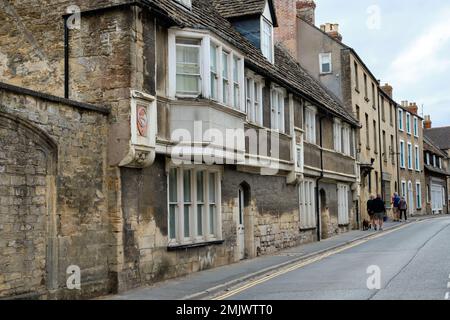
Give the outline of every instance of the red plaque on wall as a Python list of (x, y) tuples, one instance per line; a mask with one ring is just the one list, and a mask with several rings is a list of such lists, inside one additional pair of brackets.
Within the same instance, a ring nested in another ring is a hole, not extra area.
[(137, 128), (140, 136), (145, 137), (147, 137), (148, 127), (148, 122), (147, 107), (143, 105), (138, 104), (137, 107)]

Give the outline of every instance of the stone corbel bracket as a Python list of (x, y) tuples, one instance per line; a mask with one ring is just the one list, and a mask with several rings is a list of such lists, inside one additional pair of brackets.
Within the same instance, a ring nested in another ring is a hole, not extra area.
[(130, 128), (131, 132), (130, 147), (127, 156), (120, 162), (119, 166), (123, 167), (138, 168), (145, 168), (150, 166), (154, 163), (156, 155), (157, 114), (156, 99), (155, 97), (139, 91), (133, 90), (131, 92)]

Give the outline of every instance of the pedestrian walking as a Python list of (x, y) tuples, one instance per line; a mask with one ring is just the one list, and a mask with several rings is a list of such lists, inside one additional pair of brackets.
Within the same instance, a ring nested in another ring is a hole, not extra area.
[(381, 195), (378, 194), (375, 200), (373, 200), (372, 205), (372, 209), (374, 213), (374, 218), (377, 223), (378, 227), (378, 230), (383, 231), (384, 215), (385, 217), (386, 209), (385, 204), (383, 200), (382, 199)]
[(376, 225), (374, 217), (373, 204), (374, 198), (376, 198), (372, 195), (370, 195), (369, 199), (367, 202), (367, 210), (370, 220), (370, 229), (373, 227), (376, 231)]
[(399, 204), (401, 199), (398, 194), (399, 193), (394, 193), (391, 203), (393, 207), (394, 219), (395, 222), (398, 222), (400, 219), (400, 215)]
[(404, 197), (402, 197), (399, 203), (399, 209), (400, 213), (399, 220), (400, 222), (402, 219), (404, 214), (405, 220), (406, 223), (407, 219), (407, 213), (408, 205)]

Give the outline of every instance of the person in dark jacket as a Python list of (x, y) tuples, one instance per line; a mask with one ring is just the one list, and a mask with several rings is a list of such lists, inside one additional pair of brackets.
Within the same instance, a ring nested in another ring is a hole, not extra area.
[(382, 199), (381, 195), (377, 195), (377, 199), (373, 200), (372, 206), (374, 213), (374, 218), (377, 222), (380, 231), (383, 231), (383, 226), (384, 218), (386, 211), (385, 204), (383, 200)]
[(402, 197), (399, 203), (399, 209), (400, 213), (399, 217), (399, 221), (401, 221), (403, 216), (405, 217), (405, 223), (407, 220), (407, 212), (408, 206), (406, 201), (404, 197)]
[(370, 220), (370, 229), (373, 227), (376, 231), (376, 223), (374, 218), (373, 203), (373, 202), (375, 198), (373, 195), (370, 195), (369, 199), (367, 202), (367, 210)]

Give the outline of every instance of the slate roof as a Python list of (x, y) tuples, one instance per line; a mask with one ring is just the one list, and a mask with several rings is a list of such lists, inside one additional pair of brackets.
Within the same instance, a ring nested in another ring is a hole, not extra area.
[(424, 136), (424, 150), (427, 151), (428, 151), (441, 157), (447, 158), (446, 154), (434, 143), (435, 142), (425, 135)]
[(446, 150), (450, 149), (450, 127), (438, 127), (440, 128), (436, 128), (426, 129), (424, 131), (424, 135), (434, 142), (440, 149), (445, 150)]
[[(213, 0), (216, 9), (223, 17), (228, 18), (233, 18), (245, 16), (256, 15), (260, 15), (264, 12), (266, 0)], [(275, 9), (271, 0), (269, 0), (269, 4), (272, 10), (275, 16)], [(275, 18), (273, 22), (274, 26), (278, 26), (277, 25), (276, 17), (272, 17)]]
[(246, 57), (245, 62), (248, 67), (256, 71), (263, 76), (271, 79), (280, 85), (299, 95), (322, 108), (356, 126), (360, 126), (358, 120), (329, 92), (317, 81), (310, 76), (298, 63), (279, 47), (275, 48), (275, 65), (271, 63), (263, 56), (259, 50), (255, 47), (232, 26), (230, 22), (219, 13), (212, 4), (212, 0), (192, 0), (192, 10), (188, 10), (174, 4), (174, 0), (139, 0), (140, 3), (156, 10), (160, 13), (164, 15), (181, 28), (187, 27), (197, 29), (205, 29), (210, 31), (234, 46)]

